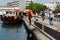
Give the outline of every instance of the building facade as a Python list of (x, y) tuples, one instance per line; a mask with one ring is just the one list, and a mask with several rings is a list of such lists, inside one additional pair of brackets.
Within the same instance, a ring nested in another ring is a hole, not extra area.
[(7, 6), (18, 7), (20, 10), (24, 10), (26, 7), (27, 6), (32, 2), (35, 0), (13, 0), (12, 2), (8, 3), (7, 2)]
[(56, 9), (54, 8), (58, 5), (60, 5), (60, 2), (49, 2), (51, 3), (47, 3), (43, 4), (46, 5), (49, 9), (54, 10)]

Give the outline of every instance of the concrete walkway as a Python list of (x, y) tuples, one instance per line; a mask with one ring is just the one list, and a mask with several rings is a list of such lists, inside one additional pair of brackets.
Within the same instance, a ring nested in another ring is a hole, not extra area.
[[(53, 22), (53, 26), (50, 25), (50, 27), (56, 28), (59, 33), (60, 31), (60, 22), (54, 21)], [(46, 25), (49, 25), (49, 19), (45, 19), (43, 22), (41, 17), (40, 17), (36, 19), (38, 19), (38, 22), (43, 23)]]

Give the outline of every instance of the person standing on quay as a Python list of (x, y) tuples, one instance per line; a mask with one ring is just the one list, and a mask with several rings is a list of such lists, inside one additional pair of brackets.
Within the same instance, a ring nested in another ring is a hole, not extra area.
[(53, 25), (53, 18), (51, 16), (49, 19), (49, 24), (52, 25)]
[(55, 14), (56, 21), (58, 21), (58, 13), (56, 11)]
[(42, 19), (43, 22), (45, 18), (45, 15), (44, 10), (41, 15)]
[(53, 25), (53, 22), (52, 11), (49, 10), (49, 24), (52, 25)]

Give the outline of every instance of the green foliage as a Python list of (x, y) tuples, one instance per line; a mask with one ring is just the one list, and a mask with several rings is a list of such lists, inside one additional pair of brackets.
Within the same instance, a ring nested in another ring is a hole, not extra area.
[(60, 10), (60, 6), (57, 5), (55, 8), (55, 10)]
[(45, 5), (37, 3), (31, 3), (33, 4), (28, 4), (30, 5), (26, 7), (26, 9), (30, 9), (34, 11), (35, 12), (40, 13), (40, 11), (45, 10), (47, 7)]

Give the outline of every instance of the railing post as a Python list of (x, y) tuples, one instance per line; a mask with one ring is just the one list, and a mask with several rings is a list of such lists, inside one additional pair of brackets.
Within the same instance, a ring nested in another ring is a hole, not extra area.
[(44, 25), (42, 25), (42, 29), (44, 32)]

